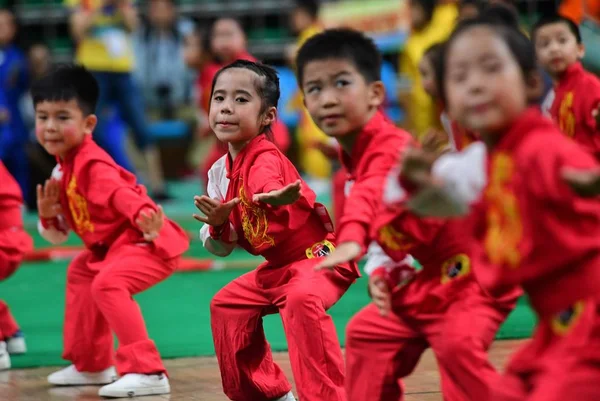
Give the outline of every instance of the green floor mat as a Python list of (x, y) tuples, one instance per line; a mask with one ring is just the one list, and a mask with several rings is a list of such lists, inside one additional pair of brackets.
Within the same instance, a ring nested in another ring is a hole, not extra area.
[[(136, 297), (140, 304), (151, 336), (155, 341), (163, 357), (168, 358), (214, 355), (209, 321), (209, 301), (220, 288), (243, 272), (242, 271), (219, 271), (183, 273), (175, 274), (167, 280)], [(24, 264), (14, 276), (0, 284), (0, 296), (8, 303), (26, 335), (29, 351), (26, 355), (16, 356), (12, 360), (14, 368), (21, 368), (65, 364), (61, 358), (62, 344), (62, 326), (64, 311), (64, 298), (66, 262), (46, 262), (40, 263)], [(350, 317), (369, 302), (365, 288), (365, 278), (357, 281), (337, 305), (330, 310), (336, 324), (342, 344), (344, 339), (344, 330)], [(530, 335), (535, 319), (526, 303), (522, 300), (499, 332), (499, 338), (519, 338)], [(265, 331), (274, 350), (286, 350), (286, 343), (281, 322), (278, 315), (265, 318)]]

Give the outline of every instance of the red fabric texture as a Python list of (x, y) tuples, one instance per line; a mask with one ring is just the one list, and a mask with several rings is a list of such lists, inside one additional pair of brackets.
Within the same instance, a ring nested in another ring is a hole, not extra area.
[(600, 160), (600, 131), (592, 114), (593, 110), (597, 109), (600, 104), (600, 79), (595, 75), (585, 70), (581, 64), (577, 62), (567, 68), (566, 72), (558, 81), (555, 87), (555, 98), (550, 109), (550, 113), (562, 132), (579, 143), (589, 152), (595, 155)]
[(582, 198), (577, 196), (562, 179), (561, 173), (564, 167), (587, 170), (597, 169), (597, 162), (581, 146), (566, 137), (536, 108), (531, 108), (520, 117), (503, 137), (488, 157), (488, 183), (480, 203), (474, 208), (476, 242), (474, 248), (478, 281), (493, 295), (513, 285), (522, 285), (538, 315), (543, 316), (556, 313), (581, 299), (590, 298), (600, 299), (600, 206), (598, 198)]
[[(440, 371), (442, 392), (446, 401), (473, 401), (488, 400), (494, 383), (500, 377), (488, 360), (487, 352), (498, 329), (511, 310), (498, 308), (490, 297), (472, 295), (458, 298), (446, 308), (432, 309), (426, 313), (415, 314), (410, 312), (381, 316), (376, 306), (372, 304), (365, 307), (352, 318), (346, 329), (346, 385), (348, 401), (372, 401), (405, 400), (401, 379), (411, 374), (424, 351), (429, 347), (434, 351)], [(415, 305), (424, 303), (423, 294), (415, 291)], [(409, 287), (408, 292), (415, 287)]]
[[(69, 227), (81, 238), (88, 249), (106, 249), (122, 237), (126, 237), (129, 243), (144, 242), (142, 233), (134, 222), (140, 210), (147, 208), (156, 210), (156, 205), (147, 195), (145, 187), (137, 184), (135, 176), (119, 166), (92, 140), (91, 136), (87, 136), (80, 146), (70, 152), (60, 164), (62, 170), (61, 189), (61, 206)], [(165, 259), (175, 258), (183, 254), (189, 248), (189, 240), (185, 232), (176, 223), (166, 219), (158, 238), (153, 242), (151, 247), (156, 254)]]
[[(160, 356), (153, 342), (149, 338), (140, 309), (132, 296), (145, 290), (165, 279), (175, 270), (179, 258), (168, 260), (161, 259), (145, 244), (124, 244), (110, 249), (106, 255), (98, 255), (86, 249), (72, 261), (67, 271), (66, 306), (64, 329), (64, 349), (63, 358), (72, 362), (79, 371), (94, 372), (104, 370), (115, 363), (119, 374), (133, 373), (148, 374), (165, 372)], [(120, 342), (114, 359), (113, 355), (113, 331)]]
[(511, 357), (505, 374), (495, 387), (491, 401), (551, 401), (574, 400), (588, 401), (597, 400), (600, 393), (600, 307), (596, 299), (580, 302), (556, 315), (540, 321), (532, 339)]
[(356, 242), (362, 246), (365, 253), (370, 240), (369, 229), (380, 207), (385, 181), (389, 172), (398, 162), (402, 149), (409, 145), (413, 140), (410, 134), (398, 128), (386, 119), (383, 113), (377, 112), (358, 135), (351, 153), (341, 152), (341, 161), (354, 183), (350, 192), (345, 201), (343, 214), (338, 225), (338, 242)]
[(288, 343), (289, 355), (299, 398), (308, 401), (345, 401), (344, 386), (344, 363), (334, 324), (326, 310), (336, 303), (355, 279), (355, 272), (346, 266), (337, 267), (335, 271), (313, 271), (319, 258), (301, 260), (284, 266), (270, 267), (268, 262), (234, 280), (218, 292), (211, 302), (211, 326), (225, 394), (231, 399), (241, 401), (273, 400), (284, 395), (292, 388), (280, 368), (273, 361), (269, 343), (266, 341), (261, 318), (267, 314), (280, 313)]

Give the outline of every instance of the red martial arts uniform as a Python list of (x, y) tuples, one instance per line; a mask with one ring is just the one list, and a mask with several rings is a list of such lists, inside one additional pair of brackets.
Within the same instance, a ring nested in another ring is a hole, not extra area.
[[(201, 92), (200, 101), (200, 107), (205, 110), (208, 116), (213, 80), (217, 73), (224, 65), (215, 62), (211, 62), (203, 68), (198, 77), (198, 82), (197, 87), (199, 87)], [(217, 140), (209, 152), (204, 161), (201, 168), (201, 178), (205, 187), (208, 180), (208, 171), (217, 160), (227, 153), (228, 149), (226, 144)], [(287, 127), (281, 120), (276, 120), (272, 125), (272, 129), (273, 141), (284, 154), (289, 148), (291, 141)], [(256, 62), (258, 60), (247, 52), (243, 52), (234, 59), (238, 59)]]
[(600, 79), (593, 74), (586, 71), (581, 64), (577, 62), (569, 66), (555, 87), (555, 97), (549, 112), (563, 133), (572, 138), (598, 159), (600, 161), (600, 131), (597, 127), (596, 121), (592, 113), (600, 104)]
[(248, 143), (232, 162), (229, 155), (220, 159), (209, 171), (209, 197), (228, 201), (237, 197), (240, 201), (233, 211), (224, 230), (219, 233), (205, 225), (200, 232), (205, 244), (212, 239), (232, 246), (236, 244), (252, 254), (262, 256), (267, 260), (255, 270), (245, 274), (228, 284), (216, 294), (211, 303), (211, 326), (225, 394), (234, 401), (265, 401), (284, 396), (292, 388), (281, 370), (274, 362), (262, 326), (262, 316), (280, 312), (288, 342), (290, 360), (296, 383), (299, 398), (305, 401), (345, 401), (343, 359), (334, 324), (325, 311), (337, 302), (359, 275), (355, 263), (338, 266), (334, 271), (315, 271), (314, 267), (334, 246), (333, 227), (325, 208), (315, 202), (316, 194), (303, 182), (301, 198), (291, 205), (275, 207), (252, 202), (253, 195), (279, 189), (300, 179), (298, 172), (288, 159), (263, 135), (259, 135)]
[(499, 294), (512, 285), (522, 285), (539, 319), (538, 325), (531, 341), (512, 358), (492, 400), (497, 401), (550, 401), (567, 400), (588, 401), (597, 400), (600, 395), (600, 203), (598, 199), (579, 198), (562, 180), (561, 171), (564, 167), (590, 170), (598, 167), (593, 157), (580, 146), (567, 138), (534, 107), (523, 114), (490, 152), (488, 160), (488, 183), (479, 202), (474, 205), (475, 231), (476, 238), (473, 256), (477, 264), (477, 277), (482, 286), (492, 294)]
[(63, 358), (72, 362), (79, 372), (99, 372), (113, 365), (113, 331), (119, 340), (119, 347), (116, 354), (116, 367), (121, 376), (128, 373), (153, 374), (166, 372), (153, 340), (149, 339), (141, 311), (132, 296), (147, 289), (168, 277), (176, 269), (180, 256), (190, 247), (186, 232), (167, 218), (157, 239), (150, 243), (146, 242), (135, 221), (142, 210), (156, 210), (156, 205), (146, 194), (145, 188), (136, 184), (135, 176), (120, 167), (100, 148), (93, 141), (91, 136), (86, 136), (83, 143), (69, 153), (55, 170), (54, 177), (60, 179), (62, 216), (57, 219), (40, 222), (42, 235), (50, 240), (49, 230), (55, 235), (61, 230), (72, 229), (83, 241), (86, 249), (70, 263), (67, 274), (66, 303)]
[(395, 170), (401, 152), (410, 142), (410, 137), (377, 115), (365, 128), (357, 140), (351, 156), (343, 159), (348, 169), (354, 173), (355, 183), (350, 193), (339, 233), (340, 240), (358, 242), (365, 247), (365, 228), (374, 227), (372, 236), (394, 262), (402, 262), (409, 253), (419, 261), (424, 269), (417, 274), (410, 266), (396, 265), (392, 271), (383, 266), (371, 273), (385, 277), (392, 290), (393, 314), (383, 317), (373, 303), (354, 316), (347, 327), (346, 361), (347, 375), (346, 384), (349, 401), (372, 401), (403, 400), (403, 390), (398, 380), (411, 373), (424, 350), (431, 345), (437, 357), (441, 375), (444, 399), (448, 401), (476, 401), (488, 399), (491, 382), (498, 376), (487, 357), (487, 351), (500, 325), (514, 306), (521, 291), (514, 290), (497, 301), (483, 292), (473, 276), (469, 255), (470, 237), (464, 221), (421, 218), (399, 208), (382, 208), (383, 188), (391, 170)]
[[(17, 183), (7, 170), (0, 160), (0, 280), (4, 280), (13, 274), (18, 267), (26, 253), (30, 252), (33, 248), (33, 243), (31, 238), (26, 232), (23, 226), (22, 210), (23, 202), (21, 191)], [(0, 342), (12, 336), (20, 330), (8, 307), (4, 301), (0, 300)]]

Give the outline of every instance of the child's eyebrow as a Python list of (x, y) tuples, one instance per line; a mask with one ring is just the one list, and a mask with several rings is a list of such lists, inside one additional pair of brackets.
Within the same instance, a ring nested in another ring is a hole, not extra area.
[(241, 89), (239, 89), (234, 92), (237, 94), (241, 94), (245, 95), (249, 97), (252, 97), (252, 94), (248, 91)]

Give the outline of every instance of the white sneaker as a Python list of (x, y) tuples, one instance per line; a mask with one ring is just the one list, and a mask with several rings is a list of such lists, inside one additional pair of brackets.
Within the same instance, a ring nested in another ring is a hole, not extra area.
[(0, 341), (0, 371), (10, 369), (11, 365), (10, 355), (9, 354), (7, 350), (7, 346), (6, 342), (2, 341)]
[(7, 344), (7, 349), (9, 353), (9, 354), (13, 354), (15, 355), (20, 354), (24, 354), (27, 352), (27, 348), (25, 340), (26, 339), (22, 336), (17, 336), (19, 337), (14, 337), (8, 338), (6, 342)]
[(73, 385), (77, 386), (90, 385), (103, 385), (114, 382), (117, 378), (117, 374), (115, 368), (111, 367), (99, 372), (79, 372), (73, 364), (48, 376), (47, 380), (50, 384), (64, 386)]
[(149, 375), (130, 373), (125, 375), (115, 382), (111, 384), (104, 386), (100, 389), (98, 394), (103, 397), (120, 398), (151, 395), (170, 394), (170, 386), (167, 376), (163, 374), (155, 375)]
[(286, 395), (275, 400), (273, 401), (296, 401), (296, 400), (291, 390), (290, 392), (286, 394)]

